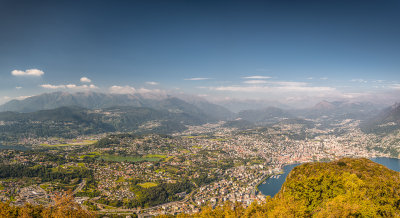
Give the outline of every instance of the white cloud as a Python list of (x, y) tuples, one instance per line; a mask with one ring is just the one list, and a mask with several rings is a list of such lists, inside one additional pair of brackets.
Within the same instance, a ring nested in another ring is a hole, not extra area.
[(322, 80), (328, 80), (328, 77), (321, 77), (323, 78), (319, 78)]
[(264, 84), (268, 82), (264, 80), (247, 80), (242, 83), (251, 84)]
[(115, 94), (146, 94), (146, 96), (159, 95), (164, 95), (166, 94), (165, 91), (158, 89), (153, 89), (139, 88), (137, 89), (131, 86), (122, 86), (114, 85), (109, 88), (109, 92)]
[(5, 100), (9, 100), (11, 98), (8, 96), (4, 96), (3, 99)]
[(269, 79), (272, 77), (266, 76), (249, 76), (245, 77), (242, 78), (246, 79)]
[(65, 86), (65, 87), (70, 89), (74, 89), (78, 86), (74, 84), (68, 84), (66, 85)]
[(138, 91), (136, 92), (141, 93), (149, 93), (156, 92), (156, 90), (153, 90), (144, 88), (140, 88), (136, 90)]
[(349, 81), (354, 82), (363, 83), (367, 83), (367, 81), (363, 79), (353, 79)]
[(44, 72), (38, 69), (29, 69), (25, 71), (19, 70), (14, 70), (10, 73), (14, 76), (34, 76), (38, 77), (44, 75)]
[(22, 89), (22, 87), (18, 86), (14, 88), (18, 89), (16, 90)]
[(390, 87), (390, 88), (398, 90), (400, 90), (400, 84), (392, 84)]
[(280, 86), (288, 86), (292, 87), (295, 86), (299, 86), (304, 87), (302, 86), (307, 86), (308, 84), (304, 82), (298, 82), (282, 81), (272, 81), (267, 83), (272, 84)]
[(63, 89), (67, 87), (64, 85), (55, 85), (47, 84), (44, 84), (40, 85), (40, 87), (48, 89)]
[(18, 100), (23, 100), (27, 98), (31, 97), (33, 96), (21, 96), (14, 98)]
[(75, 84), (59, 85), (43, 84), (39, 86), (46, 89), (67, 89), (80, 90), (97, 89), (98, 87), (92, 84), (88, 86), (89, 85), (82, 85), (80, 86)]
[(249, 95), (243, 93), (250, 93), (261, 96), (267, 93), (273, 98), (273, 96), (278, 97), (292, 97), (301, 95), (301, 96), (305, 97), (304, 95), (310, 96), (314, 96), (338, 94), (338, 92), (335, 88), (331, 87), (321, 86), (313, 86), (307, 83), (303, 82), (281, 81), (255, 80), (248, 80), (243, 82), (250, 85), (238, 85), (211, 87), (201, 87), (214, 91), (235, 92), (244, 95)]
[(313, 92), (317, 93), (322, 92), (330, 92), (335, 91), (335, 88), (327, 87), (323, 87), (301, 86), (279, 86), (275, 87), (267, 86), (221, 86), (219, 87), (210, 87), (211, 90), (222, 91), (241, 92), (245, 92), (250, 93), (248, 92), (261, 93), (272, 93), (293, 92)]
[(134, 87), (128, 86), (119, 86), (113, 85), (115, 86), (111, 86), (109, 89), (110, 92), (116, 94), (133, 94), (137, 91), (136, 90)]
[(204, 80), (208, 80), (211, 78), (206, 78), (196, 77), (194, 78), (188, 78), (183, 80), (197, 81)]
[(151, 85), (159, 85), (159, 83), (157, 82), (152, 81), (148, 81), (147, 83), (146, 81), (146, 84)]
[(80, 81), (83, 83), (91, 83), (91, 79), (90, 79), (86, 77), (82, 77), (81, 79), (80, 77)]

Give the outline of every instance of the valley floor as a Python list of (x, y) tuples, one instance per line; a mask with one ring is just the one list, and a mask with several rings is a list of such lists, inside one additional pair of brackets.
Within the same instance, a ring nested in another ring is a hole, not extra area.
[(383, 137), (372, 134), (365, 134), (358, 129), (358, 120), (347, 120), (337, 124), (335, 128), (307, 128), (300, 124), (277, 124), (272, 126), (246, 130), (223, 127), (223, 123), (211, 125), (193, 126), (184, 132), (171, 136), (151, 134), (146, 135), (116, 134), (91, 136), (69, 141), (61, 139), (35, 139), (31, 151), (15, 150), (1, 150), (0, 155), (2, 169), (0, 173), (0, 198), (4, 201), (10, 201), (15, 205), (21, 205), (26, 203), (48, 205), (52, 204), (54, 196), (66, 190), (72, 190), (76, 201), (87, 209), (100, 214), (147, 214), (154, 215), (188, 213), (196, 213), (205, 205), (215, 206), (226, 201), (242, 202), (245, 208), (255, 201), (265, 199), (264, 195), (257, 191), (257, 185), (269, 176), (279, 173), (284, 165), (296, 163), (331, 160), (343, 157), (387, 157), (396, 154), (398, 132)]

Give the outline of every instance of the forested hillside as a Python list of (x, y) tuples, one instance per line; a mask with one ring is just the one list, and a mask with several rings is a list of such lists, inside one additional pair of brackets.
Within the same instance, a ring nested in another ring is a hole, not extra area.
[(213, 209), (209, 207), (204, 208), (200, 213), (191, 215), (178, 215), (178, 217), (396, 217), (400, 216), (400, 176), (399, 172), (393, 171), (379, 164), (373, 162), (367, 159), (354, 159), (347, 158), (328, 163), (309, 163), (298, 166), (292, 170), (279, 193), (273, 198), (268, 198), (263, 202), (254, 202), (250, 207), (245, 208), (238, 204), (234, 205), (229, 203), (220, 206)]

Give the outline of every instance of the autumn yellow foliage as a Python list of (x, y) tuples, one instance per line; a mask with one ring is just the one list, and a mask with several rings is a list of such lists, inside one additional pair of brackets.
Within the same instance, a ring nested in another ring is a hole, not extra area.
[[(202, 208), (201, 212), (194, 214), (178, 214), (177, 218), (208, 218), (212, 217), (225, 218), (242, 217), (246, 218), (269, 217), (373, 217), (400, 217), (400, 173), (389, 169), (381, 165), (364, 158), (358, 159), (346, 158), (327, 163), (307, 163), (294, 168), (288, 176), (279, 193), (273, 198), (267, 197), (264, 201), (253, 202), (248, 208), (239, 203), (226, 202), (214, 208), (207, 206)], [(28, 205), (21, 207), (15, 207), (8, 203), (0, 203), (0, 217), (11, 217), (54, 218), (63, 217), (76, 218), (95, 217), (95, 214), (85, 210), (75, 203), (71, 195), (66, 195), (55, 198), (55, 204), (48, 207)]]
[(400, 173), (389, 169), (381, 165), (364, 158), (357, 159), (345, 158), (339, 160), (327, 163), (307, 163), (294, 168), (288, 176), (279, 193), (273, 198), (268, 197), (265, 201), (259, 202), (253, 202), (249, 207), (245, 208), (239, 204), (226, 203), (215, 208), (205, 207), (198, 214), (181, 214), (176, 217), (186, 218), (191, 217), (196, 218), (217, 217), (221, 218), (240, 217), (246, 217), (250, 218), (257, 217), (326, 217), (400, 217)]
[(13, 206), (8, 202), (0, 202), (0, 217), (21, 218), (83, 218), (91, 218), (96, 216), (94, 214), (80, 207), (80, 205), (75, 202), (71, 194), (67, 194), (62, 196), (58, 196), (54, 198), (55, 204), (49, 207), (39, 206), (41, 205), (36, 206), (28, 204), (21, 207)]

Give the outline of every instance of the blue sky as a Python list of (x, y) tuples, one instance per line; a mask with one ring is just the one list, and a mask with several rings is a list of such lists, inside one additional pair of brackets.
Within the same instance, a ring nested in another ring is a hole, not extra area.
[(359, 99), (384, 99), (395, 101), (400, 89), (400, 2), (395, 0), (379, 1), (285, 1), (110, 1), (95, 0), (91, 1), (36, 1), (0, 0), (0, 103), (16, 98), (54, 91), (94, 91), (124, 93), (141, 92), (181, 92), (202, 96), (213, 101), (221, 101), (225, 99), (258, 99), (285, 103), (314, 102), (323, 99), (331, 100), (340, 98)]

